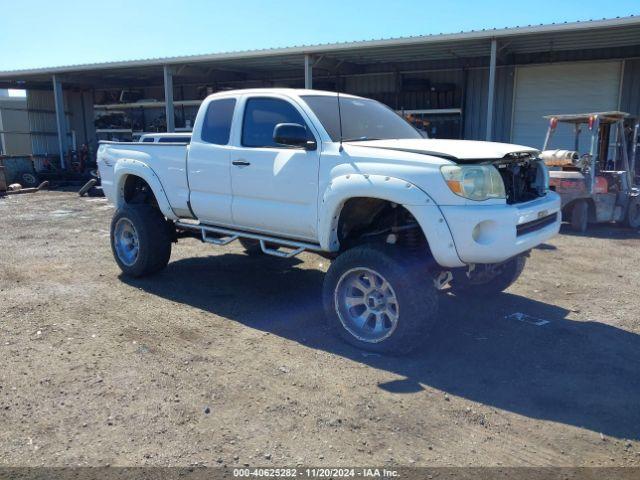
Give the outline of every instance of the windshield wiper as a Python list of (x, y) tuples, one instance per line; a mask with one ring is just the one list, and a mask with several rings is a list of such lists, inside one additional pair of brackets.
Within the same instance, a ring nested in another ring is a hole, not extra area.
[(363, 136), (363, 137), (350, 138), (346, 139), (342, 139), (343, 142), (351, 142), (366, 141), (381, 140), (380, 138), (376, 138)]

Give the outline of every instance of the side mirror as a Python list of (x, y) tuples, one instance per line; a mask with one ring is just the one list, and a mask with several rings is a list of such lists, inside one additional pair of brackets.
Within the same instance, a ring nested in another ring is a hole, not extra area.
[(317, 146), (315, 140), (310, 140), (306, 128), (300, 124), (294, 123), (280, 123), (275, 126), (273, 136), (274, 141), (278, 144), (293, 147), (303, 148), (307, 150), (315, 150)]

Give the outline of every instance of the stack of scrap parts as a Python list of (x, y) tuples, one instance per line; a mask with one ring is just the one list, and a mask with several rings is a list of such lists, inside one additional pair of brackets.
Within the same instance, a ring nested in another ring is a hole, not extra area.
[(21, 194), (32, 193), (40, 191), (40, 190), (48, 188), (49, 184), (49, 181), (43, 181), (38, 187), (34, 188), (22, 188), (22, 185), (17, 183), (9, 185), (6, 194), (9, 195)]

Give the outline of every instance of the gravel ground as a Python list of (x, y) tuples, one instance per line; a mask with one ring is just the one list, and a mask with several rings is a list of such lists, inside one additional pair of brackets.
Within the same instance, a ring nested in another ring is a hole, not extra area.
[[(0, 199), (0, 464), (13, 466), (114, 465), (261, 465), (265, 466), (472, 465), (619, 466), (640, 465), (640, 297), (640, 235), (614, 226), (592, 228), (588, 236), (564, 234), (534, 251), (519, 282), (498, 298), (482, 301), (462, 300), (443, 294), (442, 321), (417, 352), (409, 357), (391, 358), (364, 353), (335, 340), (324, 328), (319, 292), (328, 261), (310, 253), (291, 260), (247, 257), (237, 243), (218, 249), (189, 238), (174, 246), (170, 266), (156, 277), (138, 280), (123, 279), (111, 256), (108, 231), (112, 208), (101, 198), (80, 198), (74, 193), (42, 192)], [(522, 313), (549, 323), (518, 321), (511, 314)]]

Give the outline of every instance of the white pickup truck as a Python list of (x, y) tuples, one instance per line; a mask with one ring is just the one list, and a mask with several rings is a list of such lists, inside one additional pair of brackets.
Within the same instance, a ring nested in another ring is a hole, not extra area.
[(169, 261), (173, 241), (193, 235), (205, 242), (222, 245), (238, 239), (249, 253), (288, 257), (310, 250), (333, 260), (324, 280), (323, 299), (328, 321), (343, 338), (359, 347), (375, 351), (401, 353), (427, 341), (427, 330), (438, 320), (438, 290), (447, 289), (457, 296), (495, 294), (505, 289), (519, 277), (529, 250), (558, 233), (560, 222), (560, 198), (548, 188), (548, 173), (534, 148), (499, 143), (428, 139), (389, 108), (373, 100), (331, 92), (289, 89), (259, 89), (221, 92), (208, 97), (199, 109), (190, 143), (100, 143), (98, 160), (104, 193), (117, 208), (111, 224), (111, 244), (116, 262), (125, 274), (139, 277), (162, 270)]

